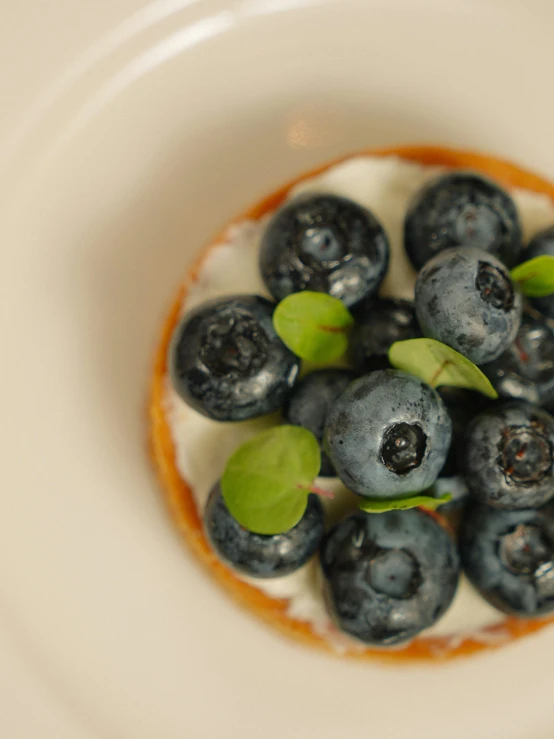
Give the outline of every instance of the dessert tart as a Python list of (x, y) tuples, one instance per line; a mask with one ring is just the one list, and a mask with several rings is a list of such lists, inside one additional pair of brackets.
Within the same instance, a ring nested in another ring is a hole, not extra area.
[[(288, 183), (241, 214), (204, 248), (185, 280), (166, 318), (156, 354), (149, 403), (151, 453), (171, 515), (193, 555), (234, 600), (287, 637), (347, 658), (388, 660), (443, 659), (497, 647), (541, 629), (554, 621), (554, 558), (553, 461), (554, 421), (547, 411), (554, 405), (554, 336), (546, 314), (535, 309), (513, 288), (509, 270), (524, 260), (525, 246), (532, 238), (535, 257), (553, 250), (554, 184), (497, 157), (439, 147), (411, 146), (363, 152), (328, 163)], [(304, 514), (283, 540), (258, 529), (265, 553), (236, 554), (248, 532), (229, 514), (219, 482), (230, 456), (246, 441), (284, 421), (289, 426), (309, 427), (314, 400), (325, 412), (325, 447), (321, 454), (321, 476), (310, 490), (335, 492), (334, 500), (309, 495)], [(323, 369), (304, 364), (300, 381), (300, 361), (273, 331), (274, 302), (303, 291), (328, 293), (348, 307), (356, 320), (349, 356)], [(479, 366), (502, 398), (492, 404), (474, 392), (445, 387), (440, 393), (410, 375), (391, 369), (386, 351), (393, 342), (414, 339), (423, 335), (449, 346)], [(429, 489), (454, 493), (454, 500), (436, 513), (416, 509), (379, 514), (358, 511), (359, 500), (386, 491), (389, 497)], [(387, 414), (394, 401), (409, 418), (416, 393), (420, 421), (396, 423), (380, 446), (380, 466), (352, 472), (351, 461), (359, 451), (352, 437), (378, 435), (381, 405)], [(210, 320), (230, 299), (242, 322), (240, 356), (228, 352), (228, 328)], [(220, 392), (225, 372), (245, 358), (259, 370), (252, 380)], [(361, 581), (351, 575), (363, 540), (375, 547)], [(471, 306), (477, 304), (485, 327), (475, 329)], [(397, 604), (376, 622), (372, 609)], [(262, 350), (256, 344), (260, 326), (267, 341)], [(507, 571), (506, 582), (492, 572), (498, 565)], [(346, 260), (340, 234), (348, 234)], [(275, 572), (276, 544), (282, 554)], [(458, 550), (467, 576), (460, 573)], [(294, 553), (282, 558), (283, 546)]]

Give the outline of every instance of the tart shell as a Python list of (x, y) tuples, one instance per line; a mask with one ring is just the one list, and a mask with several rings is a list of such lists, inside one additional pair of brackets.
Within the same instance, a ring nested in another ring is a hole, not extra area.
[[(197, 280), (204, 260), (211, 249), (223, 242), (228, 227), (245, 219), (257, 220), (281, 205), (291, 188), (303, 180), (318, 175), (353, 155), (349, 155), (328, 163), (291, 181), (240, 215), (203, 249), (181, 288), (165, 321), (155, 358), (149, 398), (149, 436), (151, 456), (172, 518), (194, 556), (235, 601), (282, 634), (306, 645), (324, 650), (336, 656), (360, 660), (409, 661), (443, 660), (499, 647), (522, 637), (539, 631), (554, 621), (554, 616), (541, 620), (506, 617), (504, 621), (480, 631), (478, 635), (420, 636), (401, 649), (388, 651), (369, 648), (343, 640), (345, 646), (339, 652), (332, 640), (315, 632), (310, 623), (288, 616), (288, 600), (271, 597), (238, 577), (216, 557), (205, 536), (200, 515), (189, 483), (182, 478), (177, 468), (174, 447), (164, 405), (167, 377), (167, 356), (169, 342), (180, 317), (182, 303), (190, 286)], [(554, 185), (539, 176), (501, 159), (468, 151), (429, 146), (410, 146), (365, 151), (355, 154), (379, 157), (395, 156), (424, 165), (472, 169), (492, 178), (508, 189), (515, 187), (547, 195), (554, 203)]]

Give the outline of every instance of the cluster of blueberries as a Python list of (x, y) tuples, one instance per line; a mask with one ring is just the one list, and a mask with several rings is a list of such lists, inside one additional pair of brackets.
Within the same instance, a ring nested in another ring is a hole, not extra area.
[[(348, 489), (363, 497), (392, 498), (431, 488), (438, 477), (463, 477), (470, 494), (457, 504), (462, 513), (456, 540), (440, 518), (421, 509), (374, 514), (357, 511), (326, 532), (320, 499), (311, 494), (304, 517), (291, 531), (269, 536), (246, 531), (228, 512), (218, 483), (211, 491), (204, 518), (208, 537), (219, 556), (238, 571), (253, 577), (275, 577), (292, 573), (319, 551), (326, 603), (340, 629), (369, 645), (386, 646), (404, 643), (437, 621), (454, 599), (461, 566), (485, 599), (504, 612), (532, 618), (554, 611), (554, 419), (548, 412), (554, 405), (554, 297), (524, 302), (508, 271), (522, 260), (545, 254), (554, 256), (554, 227), (536, 236), (524, 251), (517, 211), (508, 193), (476, 173), (461, 171), (440, 175), (416, 194), (405, 216), (403, 245), (418, 274), (414, 302), (376, 297), (389, 263), (389, 243), (383, 227), (367, 209), (342, 197), (318, 193), (293, 199), (276, 212), (263, 236), (259, 269), (275, 301), (302, 290), (326, 292), (344, 301), (357, 320), (350, 341), (349, 368), (318, 369), (299, 380), (300, 361), (278, 337), (271, 320), (276, 303), (259, 296), (243, 295), (215, 299), (188, 313), (176, 329), (169, 353), (169, 375), (178, 394), (197, 411), (220, 422), (239, 421), (281, 410), (284, 422), (309, 428), (321, 444), (321, 476), (339, 476)], [(460, 352), (483, 370), (501, 397), (495, 402), (471, 391), (445, 387), (437, 391), (415, 377), (391, 368), (386, 355), (393, 342), (425, 336), (439, 340)]]

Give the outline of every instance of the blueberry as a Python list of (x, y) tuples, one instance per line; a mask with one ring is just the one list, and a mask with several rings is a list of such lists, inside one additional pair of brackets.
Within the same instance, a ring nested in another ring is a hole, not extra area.
[(389, 258), (389, 244), (384, 230), (372, 213), (351, 200), (333, 195), (315, 194), (296, 198), (280, 209), (270, 222), (262, 241), (260, 256), (260, 270), (267, 287), (277, 301), (292, 293), (307, 290), (324, 292), (342, 300), (349, 307), (377, 291), (387, 271)]
[(482, 505), (474, 505), (467, 510), (461, 529), (460, 540), (460, 552), (463, 566), (467, 575), (486, 600), (502, 611), (512, 615), (530, 617), (545, 615), (554, 611), (554, 504), (550, 503), (539, 510), (529, 509), (510, 511), (495, 510)]
[[(355, 378), (355, 374), (347, 370), (335, 369), (313, 371), (299, 382), (290, 395), (284, 408), (284, 419), (286, 423), (301, 426), (308, 429), (314, 434), (321, 446), (323, 438), (324, 427), (327, 415), (332, 405), (338, 397)], [(320, 476), (331, 477), (336, 475), (333, 465), (322, 449)]]
[(443, 527), (430, 515), (420, 510), (412, 509), (404, 512), (394, 511), (381, 514), (357, 513), (335, 526), (323, 539), (320, 556), (325, 585), (325, 597), (332, 616), (343, 631), (367, 644), (378, 646), (393, 646), (410, 640), (420, 632), (434, 624), (448, 609), (456, 592), (459, 576), (459, 559), (453, 540)]
[(212, 546), (220, 558), (235, 570), (252, 577), (265, 578), (279, 577), (292, 573), (308, 562), (318, 549), (324, 533), (324, 510), (317, 495), (309, 494), (306, 511), (299, 523), (287, 532), (274, 535), (263, 535), (254, 533), (242, 527), (230, 513), (225, 503), (219, 483), (212, 489), (207, 502), (204, 515), (204, 525), (207, 536)]
[(406, 251), (415, 268), (419, 269), (430, 259), (444, 249), (459, 246), (473, 247), (490, 253), (510, 267), (517, 264), (521, 249), (521, 229), (516, 208), (510, 196), (495, 183), (473, 172), (457, 171), (441, 175), (426, 184), (415, 196), (409, 207), (404, 224), (404, 241)]
[(283, 343), (275, 332), (272, 321), (274, 304), (262, 297), (250, 294), (216, 299), (201, 305), (187, 314), (175, 330), (168, 355), (168, 369), (173, 386), (182, 399), (203, 415), (219, 421), (240, 421), (272, 412), (280, 408), (293, 387), (299, 371), (299, 360)]
[(451, 422), (445, 406), (436, 391), (415, 377), (395, 370), (381, 370), (362, 377), (349, 385), (332, 407), (328, 415), (324, 435), (324, 447), (342, 481), (353, 492), (367, 497), (389, 498), (426, 489), (434, 483), (445, 461), (451, 438)]
[[(522, 261), (526, 261), (539, 256), (554, 256), (554, 225), (537, 234), (533, 237), (528, 246), (522, 255)], [(542, 298), (536, 298), (531, 301), (536, 309), (549, 318), (554, 319), (554, 295), (550, 295)]]
[(548, 406), (554, 402), (554, 330), (547, 320), (538, 315), (531, 315), (526, 313), (522, 317), (520, 328), (515, 341), (498, 359), (481, 367), (484, 373), (488, 376), (499, 395), (505, 398), (521, 399), (531, 403)]
[(460, 449), (467, 426), (473, 418), (491, 404), (491, 400), (480, 393), (466, 389), (449, 386), (438, 387), (438, 392), (446, 406), (452, 422), (452, 441), (446, 462), (440, 473), (441, 477), (451, 477), (460, 474), (458, 459)]
[(468, 427), (462, 448), (460, 464), (467, 483), (475, 497), (491, 507), (517, 509), (541, 506), (554, 496), (554, 417), (539, 407), (519, 401), (509, 401), (489, 408), (475, 418)]
[(413, 304), (409, 301), (398, 299), (377, 299), (364, 306), (364, 312), (357, 314), (357, 322), (351, 336), (350, 347), (351, 360), (356, 369), (363, 373), (378, 369), (386, 369), (390, 367), (388, 360), (388, 351), (391, 345), (396, 342), (420, 337), (421, 333), (416, 318)]
[(500, 261), (485, 252), (470, 248), (446, 249), (428, 262), (419, 273), (416, 284), (415, 301), (417, 318), (424, 335), (449, 345), (476, 364), (481, 364), (492, 361), (500, 356), (516, 338), (520, 323), (522, 304), (521, 295), (514, 288), (508, 271)]

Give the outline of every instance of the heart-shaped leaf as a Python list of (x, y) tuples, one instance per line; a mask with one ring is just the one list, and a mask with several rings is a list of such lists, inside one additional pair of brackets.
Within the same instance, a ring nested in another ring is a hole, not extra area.
[(452, 495), (447, 493), (437, 497), (433, 497), (425, 495), (417, 495), (405, 496), (401, 498), (389, 499), (376, 499), (366, 498), (359, 506), (361, 510), (370, 513), (382, 513), (393, 510), (405, 510), (417, 507), (423, 507), (432, 510), (448, 502), (452, 499)]
[(478, 391), (488, 397), (495, 399), (499, 397), (489, 380), (478, 367), (465, 357), (450, 347), (438, 341), (428, 338), (419, 338), (394, 343), (389, 350), (389, 362), (396, 368), (416, 376), (433, 387), (444, 385), (459, 387)]
[(512, 280), (517, 283), (522, 293), (529, 297), (544, 297), (554, 293), (554, 256), (544, 255), (529, 260), (515, 267), (511, 272)]
[(348, 349), (348, 333), (354, 323), (354, 319), (346, 306), (338, 299), (324, 293), (305, 291), (289, 295), (280, 302), (274, 312), (273, 321), (276, 332), (284, 343), (300, 358), (314, 362), (329, 362), (340, 358)]
[(277, 534), (287, 531), (297, 524), (304, 514), (310, 489), (319, 472), (321, 460), (320, 448), (315, 436), (307, 429), (290, 425), (282, 425), (263, 432), (241, 445), (230, 457), (222, 477), (221, 486), (223, 496), (230, 513), (244, 528), (259, 534)]

